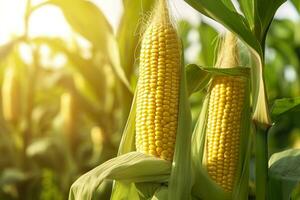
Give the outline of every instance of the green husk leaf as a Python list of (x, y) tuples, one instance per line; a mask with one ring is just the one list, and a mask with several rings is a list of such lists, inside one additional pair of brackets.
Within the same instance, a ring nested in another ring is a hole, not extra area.
[[(169, 188), (168, 195), (170, 200), (176, 200), (187, 199), (187, 200), (191, 198), (192, 177), (191, 160), (191, 149), (189, 148), (191, 145), (192, 126), (191, 123), (191, 112), (189, 103), (188, 98), (187, 86), (185, 68), (182, 61), (180, 71), (181, 71), (180, 84), (179, 106), (178, 123), (176, 139), (175, 149), (172, 166), (171, 176), (169, 182)], [(182, 55), (182, 60), (183, 62), (183, 53)]]
[(121, 141), (119, 146), (118, 155), (122, 155), (126, 153), (128, 153), (132, 151), (135, 151), (135, 126), (136, 108), (136, 95), (137, 91), (135, 91), (135, 94), (133, 99), (132, 104), (128, 118), (123, 132)]
[(236, 67), (227, 69), (221, 68), (204, 67), (194, 64), (189, 64), (186, 66), (187, 86), (188, 94), (190, 95), (193, 93), (203, 89), (206, 87), (212, 77), (212, 76), (219, 75), (244, 76), (249, 76), (250, 72), (250, 68), (242, 67)]
[(300, 97), (296, 97), (294, 98), (287, 98), (279, 99), (275, 100), (275, 101), (272, 107), (271, 114), (273, 120), (276, 121), (282, 116), (286, 114), (288, 114), (294, 112), (300, 112)]
[(137, 189), (136, 188), (134, 183), (132, 183), (121, 181), (115, 181), (115, 186), (114, 184), (113, 192), (110, 199), (113, 200), (121, 200), (119, 199), (126, 200), (135, 199), (139, 200), (139, 194)]
[(190, 64), (186, 66), (186, 72), (188, 93), (189, 95), (202, 89), (207, 85), (210, 80), (211, 76), (207, 71), (205, 71), (196, 65), (194, 64)]
[(146, 182), (142, 182), (144, 183), (135, 183), (135, 186), (139, 194), (141, 199), (143, 200), (144, 199), (146, 200), (151, 199), (154, 195), (154, 193), (162, 187), (162, 184), (160, 183)]
[(152, 200), (167, 200), (168, 198), (168, 187), (160, 187), (155, 193), (151, 199)]
[(75, 181), (71, 187), (69, 195), (69, 200), (75, 200), (80, 199), (91, 200), (94, 193), (101, 184), (105, 179), (110, 179), (119, 180), (127, 182), (164, 182), (168, 181), (170, 175), (171, 167), (170, 163), (161, 159), (160, 159), (137, 152), (132, 152), (125, 154), (109, 160), (101, 165), (88, 172)]
[[(136, 89), (133, 99), (129, 115), (124, 129), (119, 147), (118, 154), (118, 156), (123, 155), (130, 152), (135, 151), (135, 127), (136, 107), (136, 95), (137, 91)], [(112, 191), (111, 200), (127, 199), (133, 196), (137, 196), (138, 194), (133, 183), (129, 184), (125, 184), (119, 181), (114, 181), (114, 183)]]

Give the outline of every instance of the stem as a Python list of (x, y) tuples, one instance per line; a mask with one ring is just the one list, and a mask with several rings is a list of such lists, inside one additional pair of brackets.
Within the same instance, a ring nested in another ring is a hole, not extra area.
[(255, 136), (256, 144), (256, 164), (255, 162), (256, 168), (256, 200), (267, 200), (268, 198), (267, 190), (268, 186), (268, 128), (263, 128), (256, 125), (256, 132)]

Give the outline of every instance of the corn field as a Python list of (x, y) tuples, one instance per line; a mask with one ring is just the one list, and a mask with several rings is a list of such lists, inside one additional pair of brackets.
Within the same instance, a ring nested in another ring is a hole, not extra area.
[(300, 0), (294, 0), (168, 0), (44, 0), (0, 0), (0, 196), (0, 200), (208, 200), (300, 200)]

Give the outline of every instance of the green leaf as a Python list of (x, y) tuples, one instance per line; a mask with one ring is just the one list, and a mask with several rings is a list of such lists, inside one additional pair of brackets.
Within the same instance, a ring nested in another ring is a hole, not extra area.
[(277, 10), (286, 0), (274, 0), (271, 2), (268, 0), (255, 0), (254, 3), (254, 8), (255, 6), (254, 13), (255, 19), (254, 17), (255, 24), (255, 28), (254, 33), (255, 31), (256, 36), (262, 44), (264, 43), (266, 36), (267, 32), (275, 14)]
[(295, 97), (297, 98), (289, 98), (279, 99), (275, 100), (275, 101), (272, 107), (271, 113), (272, 119), (277, 120), (283, 115), (288, 114), (294, 112), (300, 112), (300, 97)]
[(200, 63), (202, 63), (206, 66), (213, 66), (215, 61), (215, 56), (217, 51), (218, 41), (218, 34), (217, 30), (216, 30), (209, 25), (203, 22), (199, 25), (198, 29), (200, 37), (201, 48), (200, 57)]
[(76, 31), (92, 43), (101, 54), (112, 65), (115, 72), (120, 79), (130, 91), (131, 90), (130, 85), (127, 79), (122, 67), (121, 67), (119, 51), (117, 42), (113, 34), (112, 28), (103, 14), (97, 7), (96, 5), (89, 1), (83, 0), (75, 0), (77, 1), (69, 0), (62, 1), (58, 0), (49, 0), (48, 3), (58, 6), (62, 10), (65, 17), (75, 31)]
[(300, 180), (300, 149), (290, 149), (289, 150), (283, 151), (272, 155), (269, 161), (270, 191), (270, 196), (279, 199), (286, 200), (290, 199), (291, 194), (293, 190), (297, 184)]
[(87, 200), (91, 200), (94, 193), (101, 184), (105, 179), (112, 179), (121, 181), (126, 182), (164, 182), (168, 181), (171, 169), (171, 166), (169, 162), (155, 157), (146, 155), (138, 152), (132, 152), (117, 157), (110, 160), (97, 167), (83, 175), (72, 184), (69, 195), (69, 200), (79, 200), (83, 199)]
[(125, 0), (123, 1), (124, 7), (124, 11), (118, 30), (117, 35), (117, 39), (119, 47), (121, 63), (128, 78), (130, 81), (130, 77), (134, 72), (134, 67), (136, 63), (136, 59), (139, 55), (139, 45), (138, 45), (141, 38), (142, 30), (144, 23), (140, 20), (150, 11), (154, 4), (155, 0)]
[(202, 69), (196, 65), (195, 64), (191, 64), (186, 66), (187, 87), (188, 93), (189, 95), (202, 89), (207, 85), (210, 80), (211, 76), (208, 72)]
[(236, 12), (236, 10), (234, 6), (234, 5), (231, 0), (222, 0), (223, 3), (232, 11)]
[(245, 0), (238, 0), (240, 7), (240, 8), (242, 11), (244, 15), (247, 20), (248, 24), (249, 24), (251, 29), (254, 27), (254, 5), (253, 1)]
[(230, 30), (238, 35), (240, 39), (246, 43), (246, 44), (261, 55), (262, 51), (259, 43), (252, 33), (249, 27), (244, 23), (245, 19), (245, 18), (236, 12), (229, 9), (225, 4), (220, 1), (202, 0), (184, 0), (194, 8), (203, 14), (215, 20), (223, 25)]
[(299, 169), (300, 163), (300, 149), (289, 149), (284, 151), (283, 151), (272, 155), (269, 161), (269, 165), (270, 175), (280, 177), (278, 178), (296, 181), (300, 181), (300, 167)]

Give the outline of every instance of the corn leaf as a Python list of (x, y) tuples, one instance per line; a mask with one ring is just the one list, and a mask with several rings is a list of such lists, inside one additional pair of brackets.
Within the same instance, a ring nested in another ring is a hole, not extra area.
[[(192, 126), (191, 123), (191, 112), (189, 103), (188, 98), (186, 76), (185, 69), (183, 63), (181, 63), (181, 68), (180, 87), (178, 123), (176, 139), (174, 157), (172, 167), (171, 176), (169, 181), (169, 185), (168, 198), (172, 200), (190, 199), (191, 197), (192, 177), (191, 158), (191, 149), (189, 148), (191, 145)], [(182, 62), (183, 60), (183, 54), (182, 56)]]
[(255, 0), (254, 3), (254, 16), (255, 28), (254, 33), (255, 31), (256, 37), (261, 41), (259, 42), (264, 43), (266, 36), (268, 30), (274, 16), (277, 10), (286, 0), (274, 0), (271, 2), (268, 0)]
[(288, 114), (294, 112), (300, 112), (300, 97), (297, 97), (293, 98), (289, 98), (279, 99), (275, 100), (275, 101), (272, 107), (271, 113), (272, 119), (274, 119), (276, 121), (282, 116), (286, 114)]
[(171, 167), (170, 163), (166, 161), (150, 156), (141, 153), (135, 152), (130, 152), (132, 153), (125, 154), (109, 160), (101, 165), (88, 172), (75, 181), (71, 187), (69, 195), (69, 200), (79, 200), (83, 199), (87, 200), (91, 200), (94, 193), (104, 180), (107, 179), (119, 180), (125, 182), (164, 182), (168, 181), (170, 175)]
[(125, 86), (131, 91), (131, 88), (124, 71), (121, 65), (119, 51), (117, 42), (113, 34), (112, 28), (101, 11), (98, 9), (96, 5), (89, 1), (83, 0), (75, 0), (77, 1), (69, 0), (62, 1), (58, 0), (49, 0), (48, 3), (58, 6), (62, 10), (64, 15), (66, 19), (75, 31), (76, 31), (92, 43), (96, 48), (104, 57), (108, 59), (114, 70), (116, 74)]
[(203, 22), (199, 25), (198, 30), (200, 36), (201, 50), (199, 57), (200, 59), (200, 63), (202, 63), (206, 66), (213, 66), (215, 61), (215, 53), (217, 49), (218, 43), (218, 32), (211, 26)]
[(298, 181), (300, 181), (300, 168), (298, 167), (300, 164), (300, 150), (298, 149), (289, 149), (272, 155), (269, 161), (269, 167), (270, 175), (275, 176), (277, 176), (283, 179), (293, 180)]
[(229, 9), (228, 8), (224, 3), (220, 1), (200, 0), (184, 0), (194, 8), (203, 14), (215, 20), (223, 25), (230, 30), (238, 35), (242, 41), (243, 41), (250, 47), (260, 54), (261, 54), (262, 51), (259, 43), (252, 33), (249, 27), (244, 23), (245, 19), (245, 18), (236, 12)]
[(300, 167), (299, 169), (300, 161), (300, 149), (290, 149), (289, 150), (283, 151), (272, 155), (269, 161), (269, 177), (270, 175), (269, 194), (271, 199), (279, 199), (286, 200), (290, 199), (293, 190), (300, 180)]
[(254, 5), (253, 1), (245, 0), (238, 0), (240, 7), (240, 8), (242, 11), (251, 29), (254, 28)]

